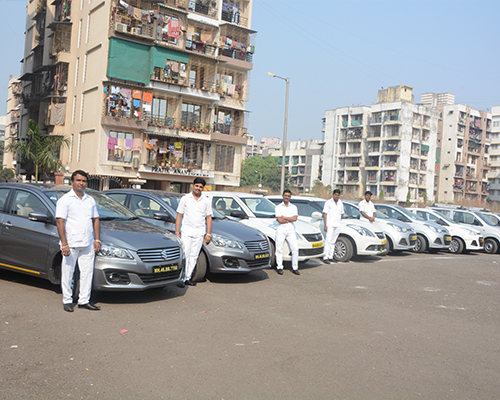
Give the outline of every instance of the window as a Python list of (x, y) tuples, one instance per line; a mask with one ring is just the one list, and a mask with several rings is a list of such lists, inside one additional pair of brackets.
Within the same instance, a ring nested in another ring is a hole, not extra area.
[(173, 17), (168, 15), (164, 15), (160, 14), (160, 20), (164, 22), (157, 23), (161, 29), (158, 28), (157, 39), (172, 44), (177, 44), (179, 36), (180, 30), (180, 25), (178, 17)]
[(44, 204), (34, 195), (28, 192), (20, 190), (17, 190), (15, 194), (14, 201), (12, 202), (11, 213), (19, 216), (28, 217), (29, 213), (34, 212), (40, 212), (49, 215), (48, 211)]
[(234, 147), (230, 146), (218, 145), (216, 146), (215, 163), (215, 169), (216, 171), (233, 173), (234, 153)]
[(292, 201), (293, 204), (296, 205), (298, 212), (299, 215), (302, 216), (311, 217), (313, 212), (317, 212), (319, 211), (309, 204), (305, 202), (299, 201)]
[(244, 212), (238, 202), (234, 199), (230, 197), (213, 197), (212, 202), (212, 207), (221, 213), (225, 215), (230, 215), (232, 211), (237, 211)]
[(202, 67), (193, 65), (190, 69), (189, 74), (189, 86), (193, 88), (203, 88), (205, 87), (204, 83), (205, 69)]
[(181, 125), (188, 127), (195, 127), (196, 125), (201, 123), (201, 106), (192, 104), (183, 103), (182, 108)]
[(114, 131), (110, 131), (109, 135), (108, 144), (108, 161), (113, 161), (117, 162), (130, 163), (132, 157), (133, 137), (133, 133), (118, 132)]
[(131, 198), (129, 209), (139, 216), (144, 217), (154, 218), (154, 214), (160, 212), (167, 213), (166, 209), (156, 202), (152, 200), (147, 197), (138, 195), (132, 195)]
[(4, 212), (4, 207), (6, 203), (7, 197), (9, 193), (10, 189), (2, 188), (4, 189), (0, 189), (0, 212)]
[(128, 195), (124, 194), (106, 194), (110, 197), (116, 201), (123, 205), (125, 205), (126, 196)]

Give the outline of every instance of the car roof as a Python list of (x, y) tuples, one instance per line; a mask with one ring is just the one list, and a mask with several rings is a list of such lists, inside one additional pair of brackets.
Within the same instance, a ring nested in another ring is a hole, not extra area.
[[(325, 199), (312, 196), (307, 196), (293, 195), (291, 199), (291, 201), (298, 199), (301, 200), (308, 200), (316, 202), (323, 201), (328, 201)], [(265, 196), (266, 198), (271, 199), (282, 199), (282, 196), (280, 195), (268, 195), (270, 196)]]
[(258, 194), (248, 193), (239, 192), (223, 191), (204, 191), (203, 194), (217, 195), (241, 197), (251, 197), (262, 198), (263, 196)]
[(117, 188), (115, 189), (111, 189), (104, 191), (105, 193), (110, 192), (114, 192), (137, 193), (148, 193), (166, 197), (182, 197), (185, 195), (180, 193), (174, 192), (168, 192), (159, 190), (151, 189), (144, 189), (122, 188)]

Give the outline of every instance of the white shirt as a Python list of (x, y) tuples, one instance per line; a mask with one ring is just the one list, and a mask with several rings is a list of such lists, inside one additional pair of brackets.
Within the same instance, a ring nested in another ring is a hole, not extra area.
[(208, 215), (212, 216), (212, 208), (210, 199), (203, 195), (197, 200), (191, 192), (182, 197), (177, 208), (177, 212), (183, 215), (181, 230), (181, 234), (192, 236), (198, 236), (206, 234), (206, 218)]
[(332, 198), (325, 202), (323, 213), (327, 215), (327, 227), (332, 227), (332, 228), (341, 226), (341, 220), (344, 213), (344, 207), (342, 201), (339, 199), (337, 203)]
[(56, 218), (61, 218), (65, 220), (66, 239), (69, 247), (86, 247), (92, 244), (94, 240), (94, 234), (92, 218), (99, 218), (95, 201), (92, 197), (84, 193), (81, 200), (73, 189), (58, 200), (56, 206)]
[[(281, 204), (277, 205), (275, 209), (275, 213), (276, 217), (291, 217), (298, 216), (298, 210), (296, 206), (289, 202), (287, 207), (283, 201)], [(292, 223), (278, 224), (278, 229), (283, 227), (284, 228), (288, 227), (289, 226), (293, 227), (295, 230), (295, 226), (293, 222)]]
[[(359, 204), (360, 212), (365, 212), (369, 217), (373, 217), (376, 210), (372, 201), (368, 202), (367, 203), (366, 198), (359, 202)], [(366, 221), (366, 219), (361, 213), (361, 218), (364, 218)]]

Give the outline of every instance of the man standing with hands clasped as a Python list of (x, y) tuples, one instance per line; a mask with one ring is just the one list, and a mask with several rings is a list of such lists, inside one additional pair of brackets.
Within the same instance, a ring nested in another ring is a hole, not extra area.
[[(184, 280), (178, 287), (186, 287), (184, 285), (195, 286), (196, 282), (192, 281), (191, 278), (197, 262), (203, 242), (210, 243), (212, 237), (211, 233), (212, 223), (212, 208), (210, 199), (202, 194), (206, 181), (202, 178), (198, 177), (193, 180), (193, 188), (192, 192), (182, 197), (177, 208), (177, 216), (175, 226), (175, 233), (177, 237), (181, 238), (182, 244), (186, 259), (185, 273)], [(182, 221), (182, 230), (180, 228)]]
[(64, 311), (74, 312), (72, 293), (72, 284), (75, 267), (77, 261), (80, 272), (80, 285), (78, 307), (90, 310), (100, 310), (100, 307), (90, 304), (90, 299), (94, 266), (95, 253), (101, 249), (99, 217), (94, 199), (83, 191), (87, 188), (88, 175), (85, 171), (77, 170), (72, 174), (71, 179), (72, 190), (67, 193), (58, 200), (56, 206), (56, 220), (58, 232), (60, 239), (61, 252), (63, 257), (61, 267), (61, 284), (63, 297)]
[(341, 222), (344, 212), (344, 207), (342, 202), (340, 199), (340, 189), (334, 189), (332, 199), (326, 201), (323, 209), (324, 221), (324, 229), (326, 233), (325, 244), (325, 251), (323, 261), (324, 263), (329, 264), (332, 262), (336, 262), (334, 256), (335, 244), (339, 235), (341, 227)]
[(365, 199), (359, 202), (359, 206), (360, 212), (362, 217), (366, 219), (373, 224), (374, 220), (375, 222), (376, 210), (372, 201), (371, 203), (371, 198), (372, 194), (370, 191), (366, 191), (365, 194)]
[(276, 243), (276, 269), (278, 274), (283, 275), (283, 248), (284, 242), (286, 239), (292, 254), (292, 272), (296, 275), (300, 275), (298, 268), (298, 248), (294, 223), (298, 217), (298, 211), (296, 206), (290, 203), (291, 196), (292, 194), (290, 190), (285, 189), (282, 196), (284, 201), (276, 207), (275, 210), (276, 219), (279, 225), (276, 231), (275, 241)]

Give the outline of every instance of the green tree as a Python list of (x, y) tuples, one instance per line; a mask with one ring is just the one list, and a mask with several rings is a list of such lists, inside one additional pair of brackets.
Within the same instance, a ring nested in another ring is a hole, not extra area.
[[(261, 173), (262, 175), (262, 186), (271, 188), (275, 192), (279, 192), (281, 183), (281, 166), (278, 162), (278, 158), (269, 155), (265, 157), (255, 156), (247, 158), (242, 164), (240, 186), (258, 186), (261, 181)], [(285, 189), (290, 187), (288, 178), (288, 174), (285, 170)]]
[(13, 170), (11, 169), (6, 168), (2, 168), (0, 171), (0, 180), (8, 180), (14, 178), (15, 174)]
[(324, 198), (330, 198), (332, 195), (332, 187), (329, 185), (325, 186), (320, 180), (315, 180), (313, 183), (313, 188), (312, 186), (311, 193), (313, 194), (317, 197)]
[(409, 188), (408, 190), (406, 200), (406, 206), (409, 207), (411, 202), (411, 192)]
[(380, 200), (384, 200), (384, 191), (382, 188), (379, 193), (378, 199), (379, 198)]
[(4, 150), (13, 153), (18, 153), (26, 161), (31, 161), (35, 169), (35, 180), (38, 181), (39, 172), (51, 172), (56, 171), (63, 167), (58, 155), (61, 147), (69, 147), (69, 140), (62, 136), (54, 135), (43, 135), (40, 131), (38, 124), (34, 120), (29, 120), (29, 127), (27, 133), (27, 137), (20, 140), (11, 142)]

